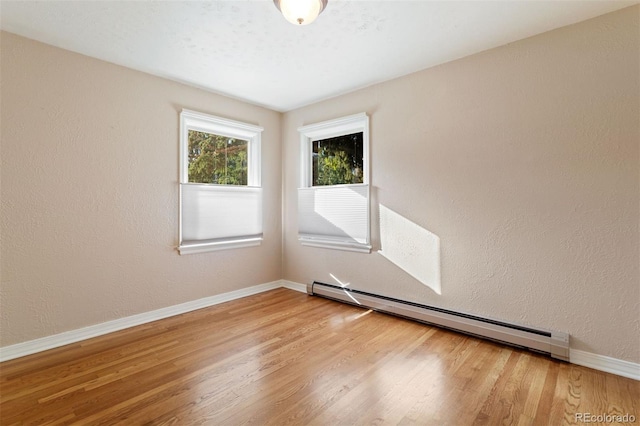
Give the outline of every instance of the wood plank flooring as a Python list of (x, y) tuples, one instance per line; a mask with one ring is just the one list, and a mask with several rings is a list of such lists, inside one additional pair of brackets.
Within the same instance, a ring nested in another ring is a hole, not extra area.
[(640, 382), (557, 361), (539, 355), (471, 337), (285, 289), (279, 289), (0, 364), (0, 425), (60, 424), (254, 425), (545, 425), (578, 424), (576, 413), (634, 415), (636, 425), (640, 423)]

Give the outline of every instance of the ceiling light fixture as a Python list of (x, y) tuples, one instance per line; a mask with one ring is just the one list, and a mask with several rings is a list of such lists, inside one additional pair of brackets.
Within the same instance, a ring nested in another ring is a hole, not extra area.
[(296, 25), (306, 25), (312, 23), (324, 9), (329, 1), (327, 0), (274, 0), (274, 3), (286, 19), (290, 22)]

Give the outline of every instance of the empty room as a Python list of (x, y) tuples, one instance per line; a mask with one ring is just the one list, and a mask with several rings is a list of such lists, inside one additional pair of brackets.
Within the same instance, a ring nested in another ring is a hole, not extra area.
[(640, 420), (640, 5), (638, 1), (364, 1), (338, 0), (124, 1), (0, 1), (0, 425), (20, 425), (482, 425), (638, 424)]

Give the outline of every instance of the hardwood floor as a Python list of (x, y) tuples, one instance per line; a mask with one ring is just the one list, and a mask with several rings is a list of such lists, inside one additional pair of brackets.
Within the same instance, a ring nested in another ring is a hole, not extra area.
[(75, 424), (235, 425), (242, 424), (347, 425), (356, 424), (447, 425), (541, 425), (576, 424), (576, 413), (631, 415), (640, 423), (640, 382), (557, 361), (539, 355), (285, 289), (279, 289), (0, 364), (0, 424)]

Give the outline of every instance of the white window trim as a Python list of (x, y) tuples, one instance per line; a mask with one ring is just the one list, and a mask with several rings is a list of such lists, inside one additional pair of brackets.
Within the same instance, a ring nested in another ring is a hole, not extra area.
[(189, 183), (188, 178), (188, 142), (188, 131), (193, 130), (246, 140), (249, 142), (247, 159), (248, 167), (247, 173), (248, 177), (248, 186), (261, 187), (261, 133), (264, 129), (263, 127), (252, 125), (189, 110), (183, 109), (180, 115), (180, 130), (181, 134), (180, 143), (180, 183)]
[[(316, 187), (312, 186), (312, 142), (318, 140), (362, 132), (363, 136), (363, 183), (359, 185), (367, 186), (367, 202), (370, 203), (369, 133), (369, 117), (365, 112), (304, 126), (297, 128), (300, 135), (300, 188), (321, 188), (325, 189), (341, 187), (346, 185), (331, 185)], [(334, 237), (318, 235), (311, 236), (299, 234), (298, 239), (303, 246), (307, 246), (366, 253), (370, 253), (372, 248), (370, 242), (371, 228), (370, 221), (370, 205), (367, 207), (367, 238), (365, 243), (341, 240)]]
[[(263, 127), (214, 116), (186, 109), (183, 109), (180, 115), (180, 148), (179, 181), (180, 185), (179, 206), (179, 244), (177, 248), (181, 255), (207, 252), (228, 249), (256, 246), (260, 245), (263, 240), (262, 236), (238, 236), (238, 238), (226, 238), (218, 241), (192, 242), (183, 245), (183, 214), (182, 185), (189, 184), (188, 177), (188, 131), (193, 130), (205, 132), (248, 141), (247, 169), (247, 186), (231, 186), (237, 188), (261, 188), (261, 133), (264, 129)], [(228, 190), (231, 185), (199, 184), (218, 187), (220, 191)]]
[(214, 242), (210, 242), (199, 244), (194, 244), (182, 245), (178, 247), (179, 252), (181, 255), (202, 253), (214, 251), (232, 249), (249, 247), (261, 245), (263, 238), (248, 238), (246, 239), (237, 239), (228, 241)]
[(300, 127), (298, 129), (301, 139), (301, 160), (300, 187), (312, 187), (312, 143), (313, 141), (362, 132), (363, 136), (363, 184), (369, 184), (369, 118), (366, 113), (359, 113), (353, 115)]

